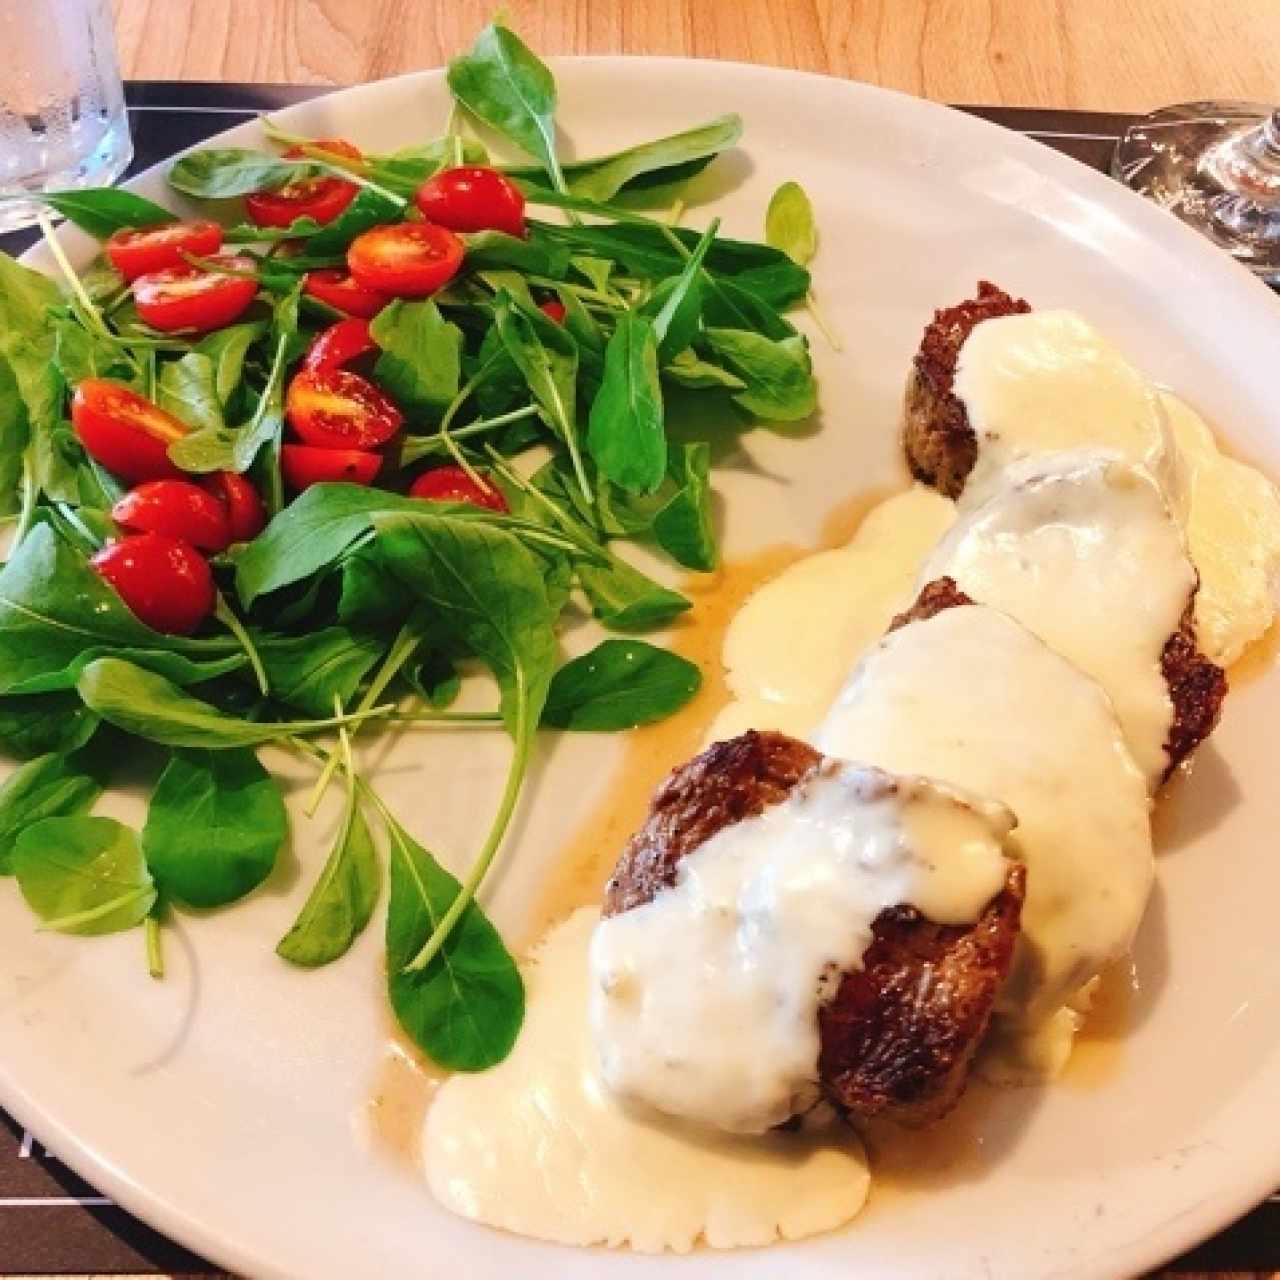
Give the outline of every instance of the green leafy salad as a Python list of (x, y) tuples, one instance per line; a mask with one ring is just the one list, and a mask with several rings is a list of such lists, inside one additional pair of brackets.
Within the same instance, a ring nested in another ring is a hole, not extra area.
[[(0, 254), (0, 496), (13, 533), (0, 576), (0, 747), (19, 763), (0, 788), (0, 865), (45, 928), (84, 935), (139, 929), (139, 960), (162, 976), (165, 923), (178, 911), (227, 907), (269, 878), (289, 827), (280, 785), (256, 754), (267, 743), (315, 767), (308, 816), (331, 785), (345, 797), (335, 839), (291, 928), (274, 945), (281, 962), (313, 968), (341, 958), (372, 918), (385, 882), (388, 998), (405, 1033), (443, 1067), (479, 1071), (508, 1054), (524, 1015), (521, 976), (475, 894), (505, 839), (538, 730), (614, 732), (669, 716), (698, 691), (696, 666), (635, 636), (675, 621), (691, 601), (639, 570), (619, 545), (638, 544), (693, 572), (717, 567), (708, 441), (758, 422), (788, 425), (816, 408), (808, 344), (784, 313), (809, 298), (813, 213), (793, 182), (775, 195), (760, 244), (678, 226), (680, 185), (738, 142), (742, 123), (732, 115), (611, 155), (571, 162), (558, 156), (552, 72), (504, 25), (490, 25), (447, 72), (454, 103), (443, 135), (390, 154), (364, 153), (356, 140), (300, 138), (261, 122), (274, 152), (212, 147), (179, 158), (168, 182), (201, 212), (187, 219), (128, 191), (91, 190), (48, 195), (49, 207), (103, 242), (103, 255), (78, 274), (44, 224), (57, 275), (39, 274)], [(506, 733), (512, 745), (509, 775), (460, 881), (444, 869), (355, 766), (354, 741), (385, 731), (417, 733)], [(105, 788), (143, 780), (150, 798), (140, 831), (90, 812)], [(616, 635), (566, 663), (557, 637), (570, 601)], [(489, 710), (457, 709), (463, 676), (492, 677)], [(479, 136), (511, 143), (526, 163), (494, 164)]]

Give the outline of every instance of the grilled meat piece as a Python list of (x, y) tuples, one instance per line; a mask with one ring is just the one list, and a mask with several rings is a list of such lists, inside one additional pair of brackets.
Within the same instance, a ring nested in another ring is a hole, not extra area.
[[(912, 1125), (925, 1124), (946, 1112), (961, 1094), (971, 1058), (986, 1029), (997, 993), (1010, 967), (1025, 888), (1025, 867), (1011, 863), (1005, 887), (971, 927), (937, 926), (906, 905), (879, 914), (862, 970), (846, 973), (819, 1012), (820, 1050), (818, 1073), (825, 1096), (856, 1120), (878, 1115)], [(647, 821), (627, 845), (606, 888), (604, 914), (611, 915), (642, 905), (675, 880), (680, 860), (720, 830), (777, 803), (822, 763), (823, 757), (809, 745), (780, 733), (753, 731), (715, 745), (673, 771), (655, 794)]]

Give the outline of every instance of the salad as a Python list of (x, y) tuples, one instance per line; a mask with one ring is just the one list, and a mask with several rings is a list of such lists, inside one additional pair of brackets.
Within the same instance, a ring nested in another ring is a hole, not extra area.
[[(397, 1020), (422, 1050), (448, 1069), (481, 1070), (507, 1055), (522, 1023), (523, 991), (515, 963), (474, 896), (505, 838), (538, 729), (617, 731), (668, 716), (697, 692), (698, 668), (636, 635), (672, 623), (691, 602), (636, 568), (618, 547), (642, 543), (693, 572), (717, 566), (707, 436), (809, 417), (816, 402), (807, 342), (783, 312), (808, 298), (814, 230), (807, 198), (790, 182), (772, 200), (762, 244), (679, 227), (679, 186), (740, 138), (736, 115), (606, 156), (568, 162), (557, 155), (553, 75), (508, 27), (491, 24), (447, 71), (454, 104), (443, 136), (387, 155), (365, 152), (356, 140), (300, 137), (261, 122), (274, 151), (211, 147), (181, 156), (168, 173), (174, 191), (208, 204), (208, 215), (189, 220), (128, 191), (52, 193), (47, 205), (103, 242), (102, 257), (78, 274), (44, 224), (58, 279), (0, 257), (0, 495), (14, 530), (0, 578), (0, 747), (21, 762), (0, 788), (0, 875), (10, 876), (44, 928), (89, 935), (139, 928), (150, 973), (163, 975), (163, 927), (174, 911), (229, 906), (270, 876), (288, 827), (281, 789), (256, 752), (269, 743), (315, 762), (308, 815), (331, 784), (345, 792), (339, 832), (293, 925), (274, 945), (283, 962), (313, 968), (339, 959), (370, 921), (387, 878), (387, 988)], [(382, 730), (460, 732), (480, 724), (510, 735), (512, 760), (500, 801), (460, 882), (390, 812), (354, 761), (353, 739)], [(149, 771), (147, 816), (139, 832), (90, 810), (123, 764)], [(583, 657), (561, 663), (557, 635), (569, 601), (582, 602), (612, 635)], [(492, 676), (491, 710), (455, 708), (464, 672)], [(476, 131), (511, 143), (530, 163), (495, 165)], [(706, 430), (669, 432), (675, 410)]]

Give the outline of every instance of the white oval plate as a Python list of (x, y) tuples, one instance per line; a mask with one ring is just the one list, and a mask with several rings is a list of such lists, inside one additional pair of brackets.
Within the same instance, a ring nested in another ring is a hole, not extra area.
[[(978, 1173), (938, 1174), (915, 1193), (883, 1197), (847, 1232), (772, 1251), (668, 1259), (568, 1251), (476, 1228), (438, 1209), (423, 1185), (369, 1149), (364, 1116), (388, 1039), (377, 922), (345, 961), (314, 974), (295, 971), (272, 955), (321, 859), (330, 824), (296, 818), (293, 850), (264, 893), (225, 914), (185, 918), (167, 940), (171, 974), (162, 984), (146, 979), (140, 935), (88, 941), (39, 933), (10, 885), (0, 895), (0, 1101), (90, 1180), (157, 1227), (232, 1269), (255, 1276), (653, 1277), (671, 1270), (701, 1276), (1094, 1276), (1137, 1272), (1183, 1249), (1249, 1208), (1280, 1183), (1280, 949), (1275, 945), (1280, 797), (1270, 748), (1280, 710), (1280, 680), (1272, 673), (1232, 694), (1222, 727), (1182, 793), (1138, 951), (1148, 990), (1120, 1064), (1100, 1088), (1008, 1093), (994, 1108)], [(846, 342), (843, 357), (815, 341), (823, 408), (822, 431), (797, 439), (758, 430), (745, 440), (743, 465), (717, 472), (731, 556), (786, 538), (813, 541), (825, 513), (853, 492), (902, 483), (896, 425), (907, 364), (929, 313), (989, 278), (1041, 305), (1077, 307), (1223, 428), (1237, 451), (1280, 475), (1280, 404), (1274, 391), (1280, 308), (1264, 288), (1170, 217), (1045, 147), (939, 106), (852, 83), (750, 66), (674, 60), (600, 58), (557, 62), (566, 135), (579, 155), (606, 151), (736, 110), (746, 116), (745, 146), (701, 180), (729, 232), (758, 237), (768, 196), (782, 179), (802, 180), (817, 209), (823, 241), (815, 272), (822, 304)], [(499, 786), (506, 746), (493, 735), (456, 740), (423, 732), (398, 746), (382, 775), (383, 794), (416, 834), (455, 865), (463, 864)], [(515, 936), (557, 849), (602, 794), (619, 742), (585, 735), (545, 745), (510, 853), (486, 893), (499, 924)], [(352, 89), (279, 113), (286, 127), (384, 149), (437, 135), (447, 115), (442, 75), (434, 72)], [(131, 185), (170, 203), (160, 169)], [(89, 239), (70, 229), (63, 239), (77, 262), (90, 256)], [(223, 134), (223, 144), (258, 145), (256, 124)], [(137, 818), (139, 803), (114, 796), (114, 811)]]

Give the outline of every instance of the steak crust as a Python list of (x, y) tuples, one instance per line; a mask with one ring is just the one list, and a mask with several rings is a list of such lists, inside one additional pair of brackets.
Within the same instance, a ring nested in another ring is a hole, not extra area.
[(980, 281), (976, 296), (952, 307), (937, 310), (923, 334), (907, 386), (904, 439), (907, 461), (913, 476), (953, 499), (958, 497), (977, 458), (977, 440), (961, 401), (952, 393), (960, 349), (976, 325), (985, 320), (1031, 311), (1028, 302), (1013, 297), (988, 281)]
[[(944, 1115), (963, 1090), (972, 1056), (985, 1032), (997, 994), (1011, 963), (1025, 890), (1025, 867), (1011, 863), (1006, 885), (972, 926), (936, 926), (911, 907), (894, 907), (878, 914), (862, 969), (843, 974), (833, 997), (819, 1008), (820, 1053), (817, 1071), (825, 1097), (855, 1120), (879, 1116), (916, 1126)], [(626, 847), (605, 890), (605, 917), (646, 903), (675, 880), (679, 861), (718, 831), (785, 799), (792, 789), (821, 765), (824, 758), (809, 745), (778, 732), (751, 732), (716, 744), (672, 772), (655, 794), (647, 820)]]

